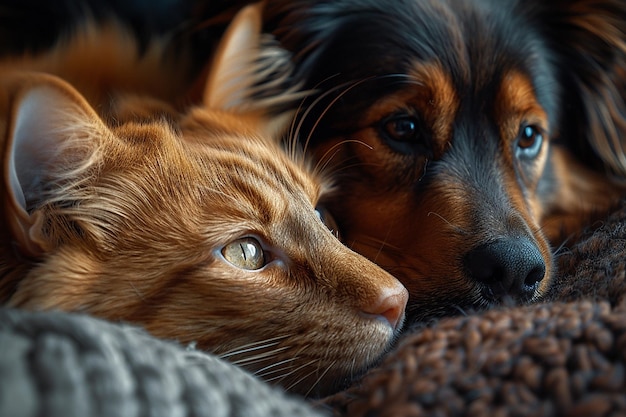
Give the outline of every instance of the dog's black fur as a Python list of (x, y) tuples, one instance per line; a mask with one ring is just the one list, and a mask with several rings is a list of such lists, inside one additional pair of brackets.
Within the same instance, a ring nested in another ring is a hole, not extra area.
[(597, 214), (610, 208), (623, 193), (626, 174), (626, 102), (626, 1), (620, 0), (292, 0), (267, 0), (266, 26), (293, 55), (303, 87), (317, 92), (301, 110), (299, 131), (308, 150), (336, 176), (337, 193), (327, 204), (337, 219), (346, 243), (387, 268), (404, 282), (411, 294), (410, 316), (415, 320), (484, 307), (509, 299), (515, 302), (537, 300), (546, 292), (553, 274), (553, 249)]

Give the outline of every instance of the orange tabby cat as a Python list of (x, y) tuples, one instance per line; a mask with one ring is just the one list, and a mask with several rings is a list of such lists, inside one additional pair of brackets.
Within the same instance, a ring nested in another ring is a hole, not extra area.
[[(90, 82), (89, 65), (79, 72), (70, 57), (128, 71), (141, 71), (143, 63), (125, 66), (97, 59), (100, 47), (71, 44), (45, 57), (16, 60), (0, 69), (0, 122), (3, 164), (0, 298), (6, 305), (31, 309), (59, 309), (84, 312), (112, 320), (124, 320), (140, 324), (159, 337), (172, 338), (217, 353), (285, 387), (301, 393), (326, 394), (373, 363), (387, 350), (403, 320), (407, 291), (395, 278), (340, 243), (322, 221), (314, 207), (329, 186), (300, 159), (281, 150), (277, 133), (288, 118), (265, 116), (276, 100), (264, 94), (263, 85), (275, 86), (275, 80), (259, 80), (258, 74), (277, 73), (277, 51), (263, 55), (259, 46), (259, 12), (252, 6), (239, 14), (218, 49), (201, 105), (180, 113), (155, 98), (167, 96), (156, 81), (148, 80), (138, 93), (157, 91), (151, 99), (121, 96), (103, 67), (94, 68)], [(64, 75), (73, 85), (56, 76), (37, 72), (23, 72), (30, 67)], [(285, 100), (294, 99), (288, 90)], [(114, 54), (107, 59), (121, 59)]]

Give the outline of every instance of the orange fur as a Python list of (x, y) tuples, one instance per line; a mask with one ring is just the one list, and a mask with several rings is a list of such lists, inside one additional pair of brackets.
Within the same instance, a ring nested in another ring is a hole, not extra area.
[[(142, 85), (129, 100), (117, 97), (116, 82), (87, 87), (87, 98), (76, 87), (54, 75), (37, 72), (22, 73), (26, 64), (4, 66), (0, 76), (0, 132), (2, 136), (3, 177), (0, 189), (3, 198), (0, 273), (0, 298), (6, 305), (23, 308), (80, 311), (110, 319), (138, 323), (157, 336), (172, 339), (218, 353), (265, 378), (302, 393), (325, 394), (376, 361), (387, 350), (402, 322), (408, 292), (394, 277), (340, 243), (316, 215), (315, 205), (330, 190), (327, 180), (313, 172), (301, 157), (285, 153), (278, 141), (281, 119), (268, 119), (263, 107), (277, 99), (270, 97), (252, 100), (244, 91), (260, 84), (247, 65), (255, 60), (258, 20), (256, 8), (245, 9), (227, 34), (213, 66), (207, 89), (202, 104), (180, 114), (160, 99), (173, 95), (157, 86), (154, 94), (144, 98), (134, 95), (153, 90)], [(246, 269), (227, 259), (223, 247), (244, 248), (242, 238), (255, 240), (262, 255), (262, 267)], [(54, 72), (88, 85), (90, 66), (85, 67), (86, 74)], [(240, 62), (225, 59), (233, 50), (250, 61)], [(236, 74), (236, 84), (229, 83), (228, 74)], [(105, 97), (115, 97), (116, 103), (110, 106)]]
[[(116, 100), (109, 95), (113, 92), (118, 95), (129, 93), (136, 95), (146, 94), (157, 99), (173, 102), (182, 99), (182, 94), (189, 86), (188, 78), (193, 74), (191, 66), (184, 50), (173, 51), (169, 46), (168, 39), (154, 39), (145, 51), (141, 51), (138, 43), (133, 36), (119, 24), (113, 23), (98, 26), (94, 23), (86, 23), (75, 30), (70, 37), (59, 40), (59, 46), (42, 54), (26, 54), (4, 58), (0, 63), (0, 71), (38, 71), (58, 75), (71, 82), (89, 102), (101, 106), (115, 105)], [(105, 114), (105, 109), (99, 108), (100, 114)]]

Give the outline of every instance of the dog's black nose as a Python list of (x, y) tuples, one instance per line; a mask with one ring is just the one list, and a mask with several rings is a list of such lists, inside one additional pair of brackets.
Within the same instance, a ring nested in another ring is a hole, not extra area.
[(534, 295), (539, 283), (544, 277), (546, 268), (544, 259), (536, 245), (527, 238), (506, 238), (482, 245), (474, 249), (467, 254), (465, 260), (465, 266), (472, 279), (484, 285), (486, 296), (496, 301), (507, 295), (517, 299), (528, 300)]

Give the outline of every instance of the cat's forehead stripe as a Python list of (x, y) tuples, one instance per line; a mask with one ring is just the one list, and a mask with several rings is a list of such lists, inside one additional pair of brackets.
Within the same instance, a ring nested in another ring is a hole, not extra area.
[(206, 159), (207, 167), (207, 175), (221, 187), (224, 193), (237, 193), (240, 209), (246, 212), (252, 211), (264, 221), (272, 221), (267, 217), (274, 213), (284, 212), (289, 203), (297, 201), (312, 206), (316, 203), (320, 189), (319, 181), (309, 172), (307, 168), (286, 157), (279, 148), (257, 147), (242, 146), (237, 149), (221, 149), (213, 150), (211, 157)]

